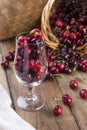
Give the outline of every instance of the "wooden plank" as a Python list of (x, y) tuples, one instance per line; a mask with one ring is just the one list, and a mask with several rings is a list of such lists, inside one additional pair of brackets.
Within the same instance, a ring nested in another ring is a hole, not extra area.
[[(1, 64), (0, 67), (0, 83), (5, 89), (8, 93), (10, 96), (8, 81), (7, 83), (6, 73), (4, 69), (2, 69)], [(3, 60), (3, 58), (1, 50), (1, 45), (0, 47), (0, 65), (1, 63)], [(0, 44), (1, 44), (1, 43), (0, 42)]]
[[(87, 89), (87, 73), (78, 72), (74, 72), (73, 75), (72, 77), (72, 75), (68, 76), (69, 75), (64, 75), (64, 77), (62, 78), (58, 77), (57, 80), (59, 84), (61, 90), (63, 94), (67, 93), (67, 94), (71, 95), (71, 96), (73, 100), (73, 104), (70, 108), (73, 115), (78, 125), (81, 130), (87, 130), (87, 119), (86, 121), (87, 117), (87, 109), (86, 111), (87, 107), (87, 100), (85, 100), (81, 99), (80, 94), (79, 96), (79, 91), (84, 88)], [(71, 88), (70, 90), (69, 83), (72, 79), (76, 79), (79, 83), (79, 87), (77, 90), (73, 90)]]
[[(62, 97), (62, 93), (60, 87), (60, 83), (56, 82), (55, 78), (54, 78), (51, 80), (45, 80), (40, 86), (36, 88), (37, 90), (38, 91), (42, 89), (42, 91), (46, 98), (46, 103), (44, 107), (40, 110), (36, 112), (30, 112), (24, 111), (18, 108), (17, 104), (16, 103), (18, 96), (19, 95), (20, 95), (26, 91), (24, 87), (21, 87), (22, 85), (18, 83), (17, 79), (15, 77), (13, 69), (13, 65), (11, 63), (9, 70), (7, 70), (7, 76), (11, 93), (12, 99), (14, 104), (14, 108), (19, 115), (24, 119), (34, 126), (38, 130), (49, 130), (47, 129), (56, 130), (67, 130), (67, 127), (70, 130), (79, 130), (78, 125), (76, 123), (74, 116), (72, 115), (72, 111), (66, 106), (62, 104), (64, 110), (63, 115), (62, 115), (58, 117), (54, 116), (53, 111), (53, 107), (49, 102), (49, 100), (53, 102), (53, 97), (57, 97), (60, 98)], [(1, 43), (1, 47), (3, 56), (6, 54), (9, 49), (13, 49), (15, 45), (14, 40), (9, 41), (5, 42), (7, 41)], [(63, 102), (58, 103), (60, 104)], [(61, 80), (63, 79), (61, 78), (60, 78)], [(54, 105), (56, 105), (55, 102)], [(67, 83), (67, 80), (66, 81)]]

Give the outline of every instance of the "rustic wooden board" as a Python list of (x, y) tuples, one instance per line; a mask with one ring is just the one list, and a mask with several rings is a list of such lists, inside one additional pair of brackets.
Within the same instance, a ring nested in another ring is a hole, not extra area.
[[(19, 109), (16, 103), (18, 96), (19, 95), (20, 95), (26, 91), (28, 91), (20, 84), (19, 83), (15, 77), (13, 69), (13, 62), (12, 64), (11, 62), (10, 67), (6, 72), (0, 67), (0, 74), (4, 76), (2, 77), (0, 77), (0, 83), (2, 83), (8, 92), (10, 91), (11, 96), (13, 103), (13, 107), (16, 112), (25, 120), (27, 121), (34, 126), (38, 130), (49, 130), (47, 129), (54, 130), (67, 130), (67, 128), (70, 130), (87, 130), (87, 121), (86, 123), (87, 113), (86, 109), (87, 107), (87, 102), (86, 100), (82, 100), (79, 95), (79, 90), (83, 88), (87, 88), (86, 83), (87, 85), (87, 74), (76, 72), (71, 75), (64, 75), (63, 78), (59, 77), (55, 78), (55, 77), (51, 80), (45, 80), (40, 86), (36, 88), (36, 91), (44, 92), (43, 93), (46, 98), (46, 103), (44, 107), (40, 110), (35, 112), (29, 112)], [(53, 107), (51, 103), (49, 102), (52, 101), (55, 107), (56, 104), (54, 100), (53, 102), (53, 97), (56, 97), (61, 99), (63, 93), (67, 93), (71, 95), (73, 99), (73, 104), (69, 107), (65, 105), (60, 101), (59, 104), (61, 104), (63, 107), (63, 115), (62, 115), (58, 117), (54, 116), (53, 111)], [(14, 49), (15, 45), (14, 39), (9, 39), (11, 40), (1, 42), (0, 45), (0, 60), (1, 62), (3, 57), (3, 60), (5, 56), (8, 51)], [(69, 83), (71, 79), (77, 79), (79, 82), (79, 89), (76, 90), (78, 91), (74, 91), (69, 88)]]
[[(73, 115), (77, 123), (79, 128), (82, 130), (87, 130), (87, 119), (86, 121), (87, 117), (87, 109), (86, 111), (87, 107), (87, 100), (85, 100), (81, 99), (80, 94), (79, 96), (79, 91), (84, 88), (85, 89), (87, 89), (87, 75), (86, 73), (78, 72), (74, 72), (72, 77), (72, 75), (70, 76), (66, 75), (65, 74), (63, 78), (57, 78), (57, 80), (59, 84), (59, 86), (63, 94), (66, 94), (64, 93), (71, 95), (73, 100), (73, 106), (72, 104), (70, 108)], [(69, 88), (69, 84), (70, 80), (73, 80), (71, 79), (76, 79), (79, 83), (79, 88), (76, 90), (72, 90)]]

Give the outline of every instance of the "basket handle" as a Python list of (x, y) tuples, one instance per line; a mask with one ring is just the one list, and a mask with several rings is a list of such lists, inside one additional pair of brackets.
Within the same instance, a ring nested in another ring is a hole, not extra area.
[(43, 10), (42, 15), (41, 21), (42, 19), (41, 24), (41, 26), (43, 34), (43, 36), (45, 40), (45, 41), (51, 48), (56, 49), (57, 48), (59, 44), (59, 40), (55, 37), (51, 30), (50, 24), (49, 21), (50, 14), (53, 3), (54, 5), (55, 0), (48, 0), (47, 4), (46, 5)]

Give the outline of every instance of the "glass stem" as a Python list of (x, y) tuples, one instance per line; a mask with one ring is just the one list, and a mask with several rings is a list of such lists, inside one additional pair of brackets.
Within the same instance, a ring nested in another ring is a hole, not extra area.
[(26, 98), (28, 101), (31, 100), (33, 100), (33, 87), (28, 87), (28, 92)]

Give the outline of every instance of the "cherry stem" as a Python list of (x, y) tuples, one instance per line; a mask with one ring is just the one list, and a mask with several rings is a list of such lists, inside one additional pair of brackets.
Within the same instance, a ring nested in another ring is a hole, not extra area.
[(54, 96), (53, 100), (56, 101), (57, 104), (61, 101), (63, 100), (55, 97)]
[(53, 76), (58, 76), (63, 78), (65, 76), (62, 74), (53, 74)]

